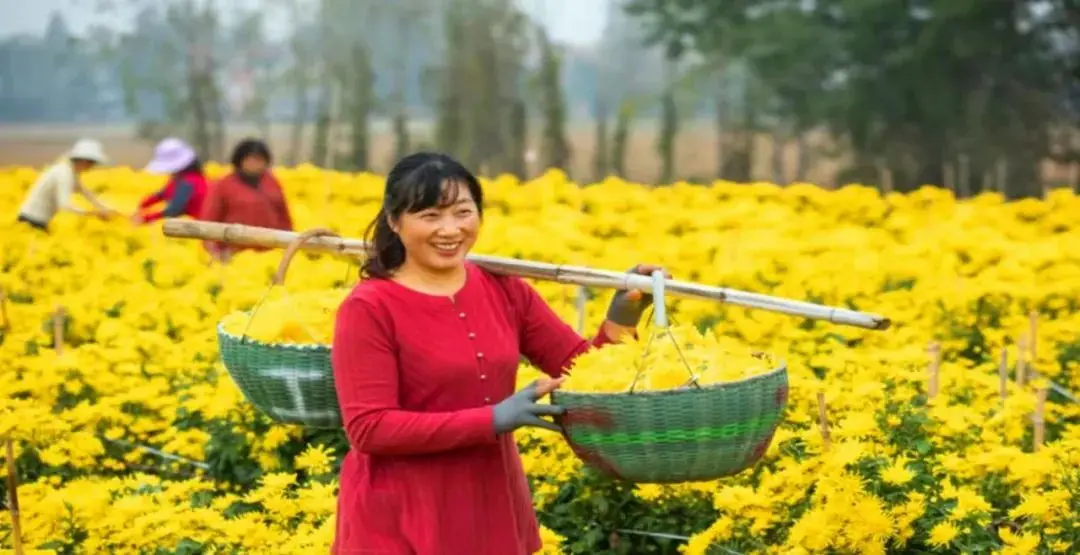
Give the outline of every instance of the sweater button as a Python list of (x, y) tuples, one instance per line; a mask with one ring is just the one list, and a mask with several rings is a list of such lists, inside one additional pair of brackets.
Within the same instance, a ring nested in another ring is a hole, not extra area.
[(474, 339), (476, 338), (476, 334), (472, 332), (471, 331), (468, 335), (469, 339)]
[(478, 359), (482, 359), (484, 356), (482, 352), (478, 352), (476, 356), (477, 356)]
[(484, 374), (482, 374), (478, 377), (482, 380), (486, 380), (486, 375)]
[(485, 397), (484, 400), (485, 403), (490, 403), (491, 401), (490, 397)]
[(459, 314), (459, 318), (464, 319), (466, 316), (467, 315), (463, 312), (460, 312)]

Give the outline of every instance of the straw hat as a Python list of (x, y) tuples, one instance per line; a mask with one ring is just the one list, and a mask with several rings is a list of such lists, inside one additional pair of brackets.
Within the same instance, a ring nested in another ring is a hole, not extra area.
[(108, 162), (108, 158), (104, 153), (103, 147), (99, 141), (91, 139), (80, 139), (74, 145), (67, 154), (68, 159), (79, 159), (88, 160), (100, 164), (104, 164)]

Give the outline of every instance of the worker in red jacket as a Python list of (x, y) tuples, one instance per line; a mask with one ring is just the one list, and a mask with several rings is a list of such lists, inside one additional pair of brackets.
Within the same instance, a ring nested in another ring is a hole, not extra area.
[[(167, 217), (178, 217), (184, 215), (195, 218), (200, 216), (209, 188), (202, 166), (194, 149), (182, 140), (175, 138), (166, 138), (156, 146), (153, 158), (145, 168), (146, 172), (171, 175), (168, 181), (162, 189), (144, 198), (139, 204), (139, 208), (131, 218), (135, 225), (152, 222)], [(167, 205), (161, 210), (148, 213), (144, 210), (164, 201)]]
[[(291, 231), (293, 224), (286, 196), (280, 183), (271, 170), (272, 156), (268, 146), (262, 141), (255, 139), (246, 139), (237, 144), (231, 156), (232, 172), (213, 184), (205, 201), (200, 219), (207, 221), (238, 224)], [(208, 241), (204, 245), (216, 259), (223, 262), (228, 261), (238, 250), (266, 250), (260, 247), (229, 245), (219, 242)]]

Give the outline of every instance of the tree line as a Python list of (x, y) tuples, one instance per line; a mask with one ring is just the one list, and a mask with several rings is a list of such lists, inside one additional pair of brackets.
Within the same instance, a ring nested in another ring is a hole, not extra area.
[(1075, 133), (1080, 86), (1080, 2), (1069, 0), (982, 1), (978, 0), (789, 0), (682, 0), (630, 0), (627, 10), (647, 23), (650, 43), (662, 45), (671, 59), (699, 56), (715, 68), (737, 59), (749, 65), (777, 131), (796, 135), (824, 127), (852, 156), (840, 180), (878, 182), (905, 192), (926, 183), (945, 184), (965, 196), (985, 190), (997, 190), (1014, 197), (1042, 194), (1041, 166), (1048, 160), (1075, 165), (1078, 156)]
[[(528, 174), (527, 166), (569, 169), (576, 156), (569, 130), (583, 120), (592, 125), (589, 174), (572, 176), (581, 181), (626, 174), (629, 140), (645, 122), (654, 124), (659, 183), (682, 179), (805, 181), (812, 166), (828, 159), (840, 168), (833, 183), (860, 182), (905, 192), (924, 184), (943, 184), (964, 196), (991, 189), (1016, 197), (1040, 194), (1047, 184), (1041, 169), (1048, 161), (1080, 167), (1074, 138), (1077, 113), (1079, 0), (992, 2), (972, 0), (885, 2), (881, 0), (608, 0), (608, 24), (599, 43), (587, 53), (558, 44), (512, 0), (266, 0), (256, 9), (196, 0), (127, 0), (137, 10), (131, 31), (98, 28), (70, 52), (96, 62), (98, 70), (66, 72), (68, 89), (115, 84), (123, 114), (138, 121), (140, 135), (151, 141), (166, 134), (184, 134), (209, 158), (222, 158), (227, 126), (238, 121), (256, 125), (265, 134), (284, 117), (290, 128), (285, 163), (304, 161), (349, 170), (369, 170), (376, 122), (388, 122), (395, 156), (420, 148), (439, 148), (486, 173)], [(677, 137), (705, 119), (712, 128), (711, 174), (687, 176), (676, 164)], [(291, 25), (286, 38), (267, 36), (267, 13), (285, 13)], [(229, 82), (240, 71), (249, 81), (248, 96), (233, 100)], [(17, 64), (0, 55), (0, 83), (18, 80)], [(768, 155), (768, 176), (753, 167)], [(63, 33), (50, 28), (53, 53)]]

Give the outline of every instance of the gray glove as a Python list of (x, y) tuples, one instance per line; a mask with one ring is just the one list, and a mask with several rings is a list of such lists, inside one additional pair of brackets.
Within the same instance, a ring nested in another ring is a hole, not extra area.
[[(628, 327), (637, 327), (644, 313), (654, 300), (651, 292), (641, 291), (639, 299), (630, 298), (630, 290), (620, 290), (613, 296), (606, 315), (606, 319), (618, 325)], [(647, 275), (657, 268), (652, 266), (638, 264), (627, 272)]]
[(539, 404), (535, 402), (539, 397), (536, 380), (521, 390), (494, 406), (494, 425), (496, 433), (503, 433), (512, 431), (523, 426), (534, 426), (558, 432), (562, 431), (561, 427), (551, 422), (541, 419), (538, 415), (560, 415), (565, 412), (565, 408), (553, 405)]

